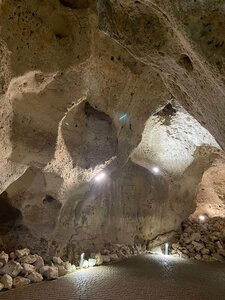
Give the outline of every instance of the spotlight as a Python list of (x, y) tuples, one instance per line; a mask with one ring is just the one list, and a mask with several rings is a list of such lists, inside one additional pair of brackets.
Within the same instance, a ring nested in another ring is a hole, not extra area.
[(168, 252), (169, 244), (167, 243), (165, 243), (164, 252), (165, 256), (166, 255), (170, 254)]
[(106, 177), (106, 174), (103, 172), (102, 172), (99, 174), (94, 178), (96, 182), (100, 182), (102, 180)]
[(152, 169), (153, 173), (158, 174), (160, 170), (159, 167), (153, 167)]
[(121, 124), (125, 124), (128, 119), (128, 114), (124, 112), (120, 112), (122, 113), (118, 113), (116, 116), (116, 118)]
[(120, 121), (126, 118), (127, 116), (127, 114), (123, 114), (123, 115), (119, 117), (119, 119)]
[(199, 215), (198, 217), (200, 221), (203, 221), (201, 222), (205, 221), (206, 217), (203, 215)]

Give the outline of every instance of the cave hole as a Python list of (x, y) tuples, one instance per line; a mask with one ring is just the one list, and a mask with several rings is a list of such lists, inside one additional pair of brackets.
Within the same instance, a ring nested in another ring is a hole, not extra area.
[(179, 64), (188, 71), (191, 72), (189, 71), (193, 71), (193, 65), (191, 59), (186, 54), (182, 54), (179, 61)]
[(6, 233), (12, 229), (16, 223), (20, 220), (22, 216), (20, 211), (13, 206), (12, 205), (10, 202), (10, 200), (6, 191), (4, 191), (0, 196), (0, 234), (2, 234)]

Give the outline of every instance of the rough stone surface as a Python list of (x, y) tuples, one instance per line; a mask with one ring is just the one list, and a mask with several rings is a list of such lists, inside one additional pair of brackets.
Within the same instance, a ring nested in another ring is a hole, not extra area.
[(19, 263), (15, 261), (12, 260), (8, 262), (4, 267), (0, 269), (0, 274), (7, 274), (13, 277), (17, 277), (19, 274), (23, 269), (23, 268), (20, 263)]
[[(18, 258), (22, 258), (24, 256), (28, 256), (30, 254), (30, 250), (26, 248), (25, 249), (17, 250), (16, 249), (15, 254)], [(12, 256), (11, 258), (13, 258)], [(12, 255), (13, 257), (13, 254)]]
[(56, 279), (59, 277), (58, 270), (58, 269), (55, 265), (54, 267), (52, 266), (45, 266), (40, 269), (40, 273), (46, 278), (49, 280)]
[(15, 288), (24, 286), (30, 284), (31, 280), (30, 282), (30, 279), (22, 277), (15, 277), (17, 278), (13, 278), (13, 287), (15, 287)]
[(37, 272), (34, 271), (30, 273), (27, 277), (30, 281), (34, 283), (41, 282), (43, 280), (43, 276)]
[(6, 264), (7, 264), (9, 256), (8, 257), (8, 253), (7, 255), (3, 250), (0, 254), (0, 263), (3, 265), (1, 267)]
[(1, 282), (4, 286), (5, 289), (10, 289), (12, 288), (13, 280), (11, 276), (7, 274), (4, 274), (1, 278)]
[[(41, 1), (29, 0), (21, 1), (9, 0), (0, 2), (0, 149), (2, 154), (0, 160), (0, 249), (10, 251), (25, 247), (44, 257), (65, 257), (76, 263), (76, 257), (84, 248), (97, 253), (108, 242), (130, 245), (147, 244), (151, 247), (160, 245), (180, 229), (180, 223), (192, 213), (206, 213), (211, 217), (225, 215), (223, 179), (224, 173), (220, 167), (219, 178), (215, 181), (215, 168), (224, 165), (225, 129), (225, 82), (223, 30), (224, 8), (220, 1), (211, 1), (107, 0), (92, 1), (52, 0)], [(43, 262), (21, 250), (17, 256), (22, 263), (33, 264), (38, 270), (44, 267)], [(196, 196), (196, 191), (201, 180), (208, 189)], [(129, 255), (118, 248), (114, 253), (120, 258)], [(135, 248), (133, 253), (140, 253), (140, 249)]]

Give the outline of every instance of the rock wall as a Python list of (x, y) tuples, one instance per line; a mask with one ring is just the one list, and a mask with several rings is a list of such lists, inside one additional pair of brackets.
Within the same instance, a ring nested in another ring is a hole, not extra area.
[[(107, 242), (132, 244), (138, 241), (151, 241), (162, 235), (167, 236), (180, 229), (180, 222), (196, 210), (195, 192), (203, 174), (221, 154), (220, 145), (224, 146), (224, 120), (223, 116), (224, 94), (221, 74), (208, 65), (186, 35), (175, 6), (167, 4), (162, 9), (157, 3), (141, 1), (96, 1), (75, 1), (70, 0), (56, 1), (28, 1), (2, 0), (0, 4), (0, 64), (1, 156), (0, 197), (1, 219), (0, 247), (8, 251), (20, 247), (28, 247), (41, 255), (52, 254), (65, 255), (83, 249), (95, 249)], [(172, 139), (174, 147), (165, 151), (165, 140), (157, 151), (154, 133), (157, 126), (158, 133), (167, 130), (168, 139)], [(186, 130), (181, 123), (182, 115), (187, 122), (190, 135), (198, 139), (194, 142), (185, 135), (181, 138), (179, 132)], [(181, 168), (175, 167), (168, 156), (177, 156), (186, 163)], [(149, 168), (155, 165), (160, 167), (160, 174), (151, 173)], [(96, 181), (96, 176), (104, 172), (105, 178), (101, 181)], [(203, 125), (213, 134), (217, 141), (196, 121)], [(156, 127), (148, 125), (157, 118)], [(175, 152), (177, 138), (179, 143), (179, 151)], [(189, 114), (196, 119), (189, 122)], [(163, 152), (171, 152), (166, 158)]]

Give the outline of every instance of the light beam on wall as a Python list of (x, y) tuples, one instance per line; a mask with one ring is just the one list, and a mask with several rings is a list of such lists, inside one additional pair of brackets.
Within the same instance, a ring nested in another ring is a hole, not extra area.
[(158, 174), (160, 171), (159, 167), (156, 167), (156, 166), (152, 168), (152, 172), (155, 174)]
[(94, 179), (96, 182), (101, 182), (106, 176), (107, 175), (103, 172), (102, 172), (97, 175), (96, 176)]

